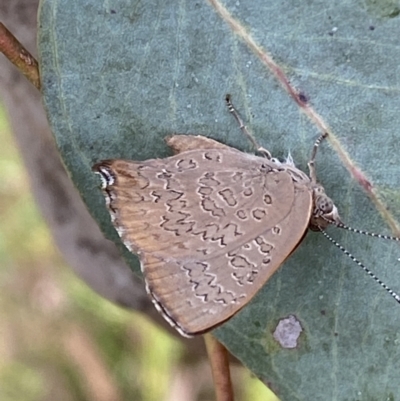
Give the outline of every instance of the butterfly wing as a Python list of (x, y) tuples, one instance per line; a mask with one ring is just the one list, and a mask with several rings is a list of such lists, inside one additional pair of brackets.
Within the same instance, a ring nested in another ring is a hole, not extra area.
[(302, 238), (309, 222), (311, 211), (311, 194), (307, 185), (294, 183), (289, 174), (270, 161), (223, 146), (217, 149), (199, 149), (186, 151), (165, 159), (154, 159), (141, 162), (114, 160), (101, 162), (93, 168), (102, 175), (104, 182), (103, 188), (114, 225), (128, 248), (139, 255), (148, 289), (157, 307), (172, 324), (183, 334), (190, 335), (206, 331), (228, 319), (248, 302), (283, 262)]

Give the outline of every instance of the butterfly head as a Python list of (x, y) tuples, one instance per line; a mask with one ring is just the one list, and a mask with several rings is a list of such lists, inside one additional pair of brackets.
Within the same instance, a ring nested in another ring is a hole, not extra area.
[(310, 221), (309, 228), (314, 231), (319, 231), (326, 228), (329, 224), (336, 225), (343, 225), (339, 215), (338, 210), (331, 198), (327, 196), (323, 187), (319, 184), (314, 184), (312, 190), (313, 203), (312, 214)]

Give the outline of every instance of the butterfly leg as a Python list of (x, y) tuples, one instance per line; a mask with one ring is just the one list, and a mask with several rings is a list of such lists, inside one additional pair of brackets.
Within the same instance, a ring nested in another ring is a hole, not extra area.
[(324, 133), (318, 137), (314, 144), (312, 151), (311, 157), (308, 163), (309, 170), (309, 174), (312, 182), (315, 183), (317, 182), (315, 164), (315, 160), (317, 151), (320, 144), (323, 140), (327, 138), (328, 134), (326, 131), (325, 133)]
[(231, 97), (228, 93), (225, 98), (229, 112), (233, 115), (239, 126), (239, 127), (245, 135), (250, 141), (256, 150), (258, 152), (268, 159), (271, 159), (271, 155), (269, 151), (263, 147), (259, 145), (253, 136), (247, 129), (247, 128), (243, 122), (237, 111), (234, 107), (231, 101)]

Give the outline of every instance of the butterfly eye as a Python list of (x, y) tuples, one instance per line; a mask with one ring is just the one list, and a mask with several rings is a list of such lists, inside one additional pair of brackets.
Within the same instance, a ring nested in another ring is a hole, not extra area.
[(317, 198), (317, 208), (325, 214), (330, 213), (333, 209), (333, 203), (331, 199), (325, 196), (321, 196), (318, 200)]

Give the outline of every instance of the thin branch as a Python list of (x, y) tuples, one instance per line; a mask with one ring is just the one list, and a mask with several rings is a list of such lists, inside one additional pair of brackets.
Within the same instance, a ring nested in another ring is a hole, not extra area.
[(229, 366), (228, 353), (225, 347), (214, 337), (210, 334), (204, 334), (204, 340), (206, 345), (207, 351), (211, 366), (216, 396), (216, 401), (234, 401), (234, 398)]
[(40, 90), (40, 78), (39, 74), (38, 63), (35, 59), (3, 24), (0, 21), (0, 50), (18, 69), (36, 88)]

